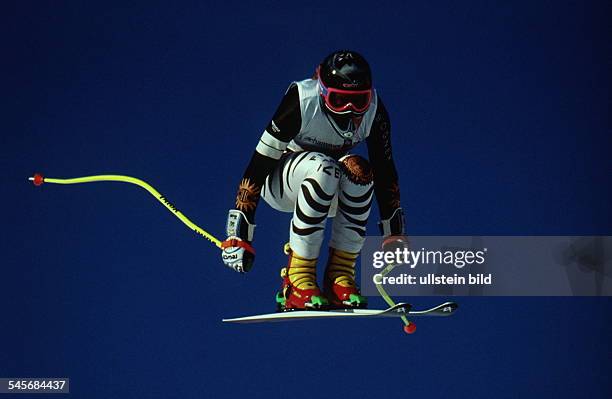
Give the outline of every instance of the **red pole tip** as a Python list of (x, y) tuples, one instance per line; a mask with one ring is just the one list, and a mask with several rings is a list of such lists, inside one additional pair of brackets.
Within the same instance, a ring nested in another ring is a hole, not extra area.
[(41, 186), (44, 182), (44, 177), (40, 174), (36, 173), (33, 178), (33, 184), (36, 186)]
[(416, 326), (414, 323), (410, 323), (410, 324), (404, 326), (404, 332), (408, 334), (411, 334), (415, 332), (416, 330)]

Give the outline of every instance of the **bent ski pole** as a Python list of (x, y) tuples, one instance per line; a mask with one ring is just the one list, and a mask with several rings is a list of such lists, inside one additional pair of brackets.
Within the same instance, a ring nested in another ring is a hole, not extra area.
[[(382, 284), (376, 284), (376, 287), (379, 293), (386, 303), (391, 307), (395, 306), (396, 303), (390, 296), (383, 287)], [(416, 330), (416, 325), (411, 321), (403, 314), (400, 319), (404, 322), (404, 331), (408, 334), (413, 334)], [(381, 273), (382, 278), (385, 276), (398, 265), (396, 264), (390, 264), (385, 267)]]
[(192, 230), (210, 241), (221, 249), (221, 241), (194, 223), (177, 209), (166, 197), (161, 194), (153, 187), (144, 181), (130, 176), (118, 175), (97, 175), (65, 179), (44, 177), (40, 174), (36, 174), (28, 179), (36, 186), (40, 186), (44, 183), (63, 184), (76, 184), (107, 181), (122, 182), (136, 185), (146, 190), (161, 203), (180, 220)]

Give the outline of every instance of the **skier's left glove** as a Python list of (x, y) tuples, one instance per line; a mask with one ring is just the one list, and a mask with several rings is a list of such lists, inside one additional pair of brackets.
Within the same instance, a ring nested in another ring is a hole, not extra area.
[(382, 249), (385, 251), (393, 252), (397, 249), (403, 250), (404, 248), (409, 249), (410, 245), (408, 237), (405, 234), (405, 220), (402, 208), (397, 208), (389, 219), (384, 219), (379, 222), (379, 226), (380, 232), (383, 237)]
[(229, 211), (226, 226), (227, 239), (221, 243), (222, 253), (222, 259), (225, 265), (240, 273), (248, 272), (252, 268), (255, 257), (255, 251), (251, 244), (253, 240), (255, 225), (248, 222), (244, 213), (238, 210), (233, 209)]

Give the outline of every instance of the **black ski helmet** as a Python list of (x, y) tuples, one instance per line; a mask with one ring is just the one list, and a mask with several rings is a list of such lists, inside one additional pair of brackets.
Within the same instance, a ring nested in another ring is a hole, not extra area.
[[(321, 84), (321, 95), (325, 98), (327, 89), (334, 89), (346, 92), (357, 92), (361, 93), (372, 90), (372, 82), (371, 71), (368, 63), (362, 55), (354, 51), (348, 50), (342, 50), (333, 52), (322, 61), (317, 70), (317, 76)], [(338, 112), (328, 106), (327, 110), (337, 114), (345, 114), (348, 112)], [(371, 98), (371, 92), (367, 99), (367, 107)], [(364, 112), (351, 111), (352, 114), (360, 114)]]
[(321, 62), (319, 70), (319, 77), (327, 87), (349, 90), (364, 90), (372, 88), (372, 80), (370, 67), (368, 63), (362, 55), (354, 51), (346, 50), (340, 50), (330, 54)]

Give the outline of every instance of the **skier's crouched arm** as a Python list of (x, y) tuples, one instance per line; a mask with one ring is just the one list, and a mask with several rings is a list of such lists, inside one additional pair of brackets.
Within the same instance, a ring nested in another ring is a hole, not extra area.
[(235, 209), (231, 209), (228, 214), (226, 227), (227, 239), (223, 241), (221, 246), (222, 250), (222, 259), (224, 264), (236, 271), (242, 273), (250, 271), (253, 265), (255, 257), (255, 251), (251, 244), (253, 240), (255, 225), (250, 223), (243, 212)]
[(249, 222), (255, 220), (255, 211), (259, 198), (259, 193), (267, 177), (274, 169), (278, 163), (289, 142), (299, 133), (301, 125), (301, 116), (298, 86), (293, 83), (285, 94), (275, 114), (262, 135), (244, 174), (239, 187), (236, 199), (236, 209), (229, 211), (226, 230), (228, 238), (222, 243), (222, 258), (225, 265), (241, 273), (249, 271), (253, 265), (255, 253), (251, 245), (255, 226)]

